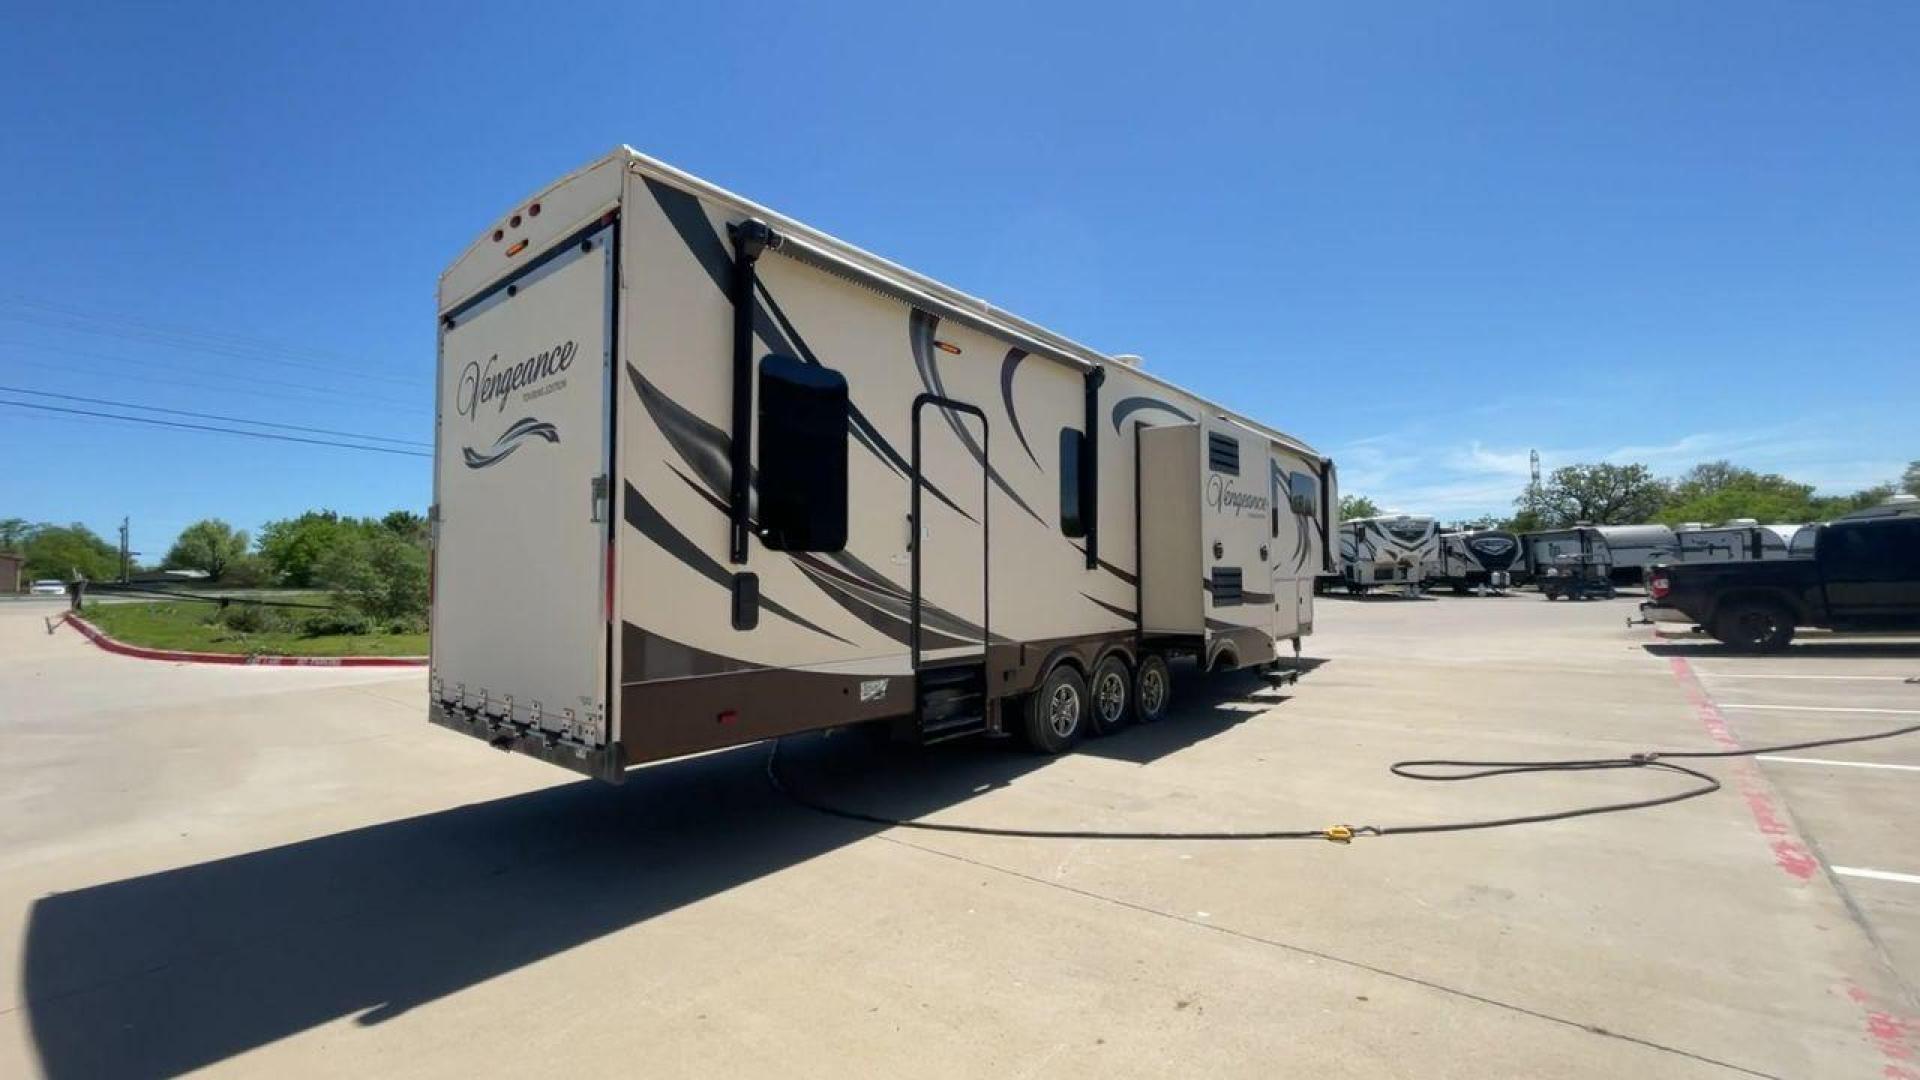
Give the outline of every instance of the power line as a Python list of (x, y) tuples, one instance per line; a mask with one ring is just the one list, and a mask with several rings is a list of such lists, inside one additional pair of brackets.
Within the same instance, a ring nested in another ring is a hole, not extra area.
[[(82, 312), (41, 303), (11, 298), (0, 298), (0, 306), (29, 309), (0, 313), (1, 318), (63, 330), (108, 336), (200, 353), (337, 374), (348, 363), (344, 357), (261, 340), (162, 326), (118, 315)], [(350, 367), (356, 378), (412, 386), (412, 380)]]
[[(179, 373), (204, 376), (225, 381), (227, 386), (159, 377), (143, 372), (127, 372), (111, 367), (62, 364), (58, 370), (90, 370), (117, 378), (229, 391), (254, 396), (306, 401), (305, 395), (317, 394), (352, 400), (356, 407), (377, 407), (417, 411), (423, 406), (394, 398), (377, 396), (309, 384), (264, 378), (249, 371), (243, 381), (228, 370), (212, 370), (202, 367), (157, 364), (152, 360), (110, 355), (56, 345), (0, 339), (0, 346), (95, 360), (111, 365), (129, 365), (143, 368), (162, 366)], [(304, 395), (298, 398), (256, 389), (262, 385), (300, 391)], [(20, 362), (39, 362), (38, 358), (14, 355), (0, 358)]]
[(93, 404), (140, 410), (286, 430), (338, 436), (348, 438), (416, 447), (431, 448), (432, 444), (417, 440), (400, 439), (340, 430), (255, 420), (250, 418), (198, 412), (115, 400), (46, 391), (0, 384), (0, 391)]
[(431, 458), (432, 454), (419, 451), (300, 437), (135, 416), (131, 416), (29, 402), (0, 399), (1, 405), (86, 417), (96, 417), (177, 429), (192, 430), (278, 441), (357, 450), (403, 456)]

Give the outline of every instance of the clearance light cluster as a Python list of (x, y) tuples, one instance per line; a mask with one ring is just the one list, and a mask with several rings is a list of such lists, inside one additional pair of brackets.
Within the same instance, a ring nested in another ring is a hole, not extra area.
[[(499, 243), (505, 238), (507, 230), (520, 228), (523, 222), (523, 212), (511, 215), (505, 228), (496, 228), (491, 235), (492, 242)], [(505, 252), (507, 257), (516, 256), (528, 246), (528, 239), (521, 238), (508, 247)], [(524, 218), (539, 217), (542, 208), (540, 202), (534, 202), (528, 206), (524, 212)]]

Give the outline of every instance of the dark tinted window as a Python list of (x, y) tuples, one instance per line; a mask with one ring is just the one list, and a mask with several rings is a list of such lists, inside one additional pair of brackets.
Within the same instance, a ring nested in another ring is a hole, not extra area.
[(1231, 436), (1217, 433), (1210, 433), (1208, 437), (1209, 467), (1213, 471), (1231, 475), (1239, 475), (1240, 446), (1238, 440)]
[(1311, 475), (1301, 472), (1293, 472), (1289, 478), (1289, 502), (1292, 510), (1295, 514), (1312, 516), (1318, 512), (1319, 496), (1319, 486), (1317, 480)]
[(793, 551), (839, 551), (846, 545), (848, 510), (847, 454), (849, 401), (846, 379), (839, 373), (785, 356), (769, 355), (761, 362), (758, 391), (759, 438), (758, 457), (758, 512), (762, 540), (769, 549)]
[(1870, 524), (1846, 524), (1830, 527), (1818, 540), (1817, 557), (1830, 574), (1848, 580), (1899, 581), (1920, 580), (1920, 521), (1896, 521)]
[(1059, 441), (1060, 455), (1059, 481), (1060, 485), (1060, 527), (1065, 536), (1074, 538), (1085, 537), (1087, 530), (1083, 509), (1091, 502), (1086, 497), (1086, 485), (1092, 479), (1085, 471), (1086, 440), (1082, 432), (1068, 428), (1062, 428)]

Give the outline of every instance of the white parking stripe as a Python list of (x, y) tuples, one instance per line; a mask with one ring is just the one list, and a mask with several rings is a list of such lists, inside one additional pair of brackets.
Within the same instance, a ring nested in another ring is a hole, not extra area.
[(1836, 875), (1894, 882), (1913, 885), (1920, 885), (1920, 875), (1840, 866), (1829, 867)]
[(1773, 755), (1757, 755), (1755, 760), (1785, 763), (1891, 770), (1920, 772), (1920, 765), (1912, 765), (1813, 758)]
[(1737, 709), (1839, 713), (1860, 713), (1920, 716), (1920, 710), (1912, 709), (1862, 708), (1847, 707), (1715, 702), (1716, 707), (1723, 709)]
[(1746, 674), (1730, 672), (1711, 672), (1695, 671), (1696, 676), (1704, 678), (1744, 679), (1761, 680), (1837, 680), (1860, 681), (1885, 681), (1908, 682), (1917, 677), (1906, 675), (1853, 675), (1831, 674)]

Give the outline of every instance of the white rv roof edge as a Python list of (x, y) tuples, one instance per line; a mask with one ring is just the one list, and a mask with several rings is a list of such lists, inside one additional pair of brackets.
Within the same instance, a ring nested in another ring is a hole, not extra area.
[[(1086, 364), (1115, 364), (1150, 382), (1188, 394), (1193, 393), (1140, 367), (1124, 364), (1108, 355), (1015, 315), (988, 302), (846, 242), (623, 144), (610, 154), (570, 173), (569, 177), (583, 173), (614, 157), (624, 157), (638, 170), (703, 197), (730, 205), (865, 271), (892, 280), (905, 291), (917, 291), (966, 311), (1010, 336), (1033, 338), (1066, 359)], [(1326, 457), (1298, 438), (1250, 419), (1223, 410), (1223, 417), (1275, 442), (1321, 461)]]

